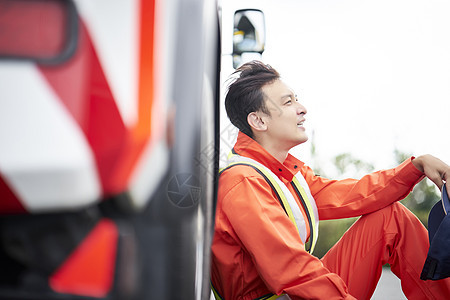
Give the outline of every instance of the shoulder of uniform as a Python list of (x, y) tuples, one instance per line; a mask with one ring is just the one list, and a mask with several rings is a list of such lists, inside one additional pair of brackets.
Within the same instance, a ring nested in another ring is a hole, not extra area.
[(220, 177), (221, 178), (229, 178), (234, 177), (239, 178), (258, 177), (258, 178), (263, 176), (253, 167), (249, 165), (242, 164), (238, 164), (236, 165), (230, 166), (226, 168), (221, 172)]
[(252, 186), (258, 190), (263, 189), (267, 190), (271, 190), (269, 184), (259, 172), (251, 166), (245, 165), (235, 165), (228, 168), (222, 172), (219, 178), (218, 194), (218, 198), (225, 198), (230, 195), (234, 194), (236, 191), (240, 190), (240, 187), (247, 187)]
[(241, 164), (237, 164), (239, 165), (234, 165), (227, 168), (222, 172), (219, 178), (219, 189), (222, 185), (226, 190), (232, 189), (235, 186), (239, 184), (244, 182), (251, 183), (252, 181), (256, 183), (257, 182), (260, 184), (266, 181), (259, 171), (253, 167), (249, 165)]

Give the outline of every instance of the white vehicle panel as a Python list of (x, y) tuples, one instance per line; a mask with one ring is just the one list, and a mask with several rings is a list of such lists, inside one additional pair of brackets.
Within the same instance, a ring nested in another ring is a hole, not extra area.
[[(30, 63), (5, 62), (0, 65), (0, 89), (3, 93), (0, 114), (0, 171), (18, 196), (25, 208), (32, 212), (54, 209), (78, 207), (96, 201), (100, 194), (100, 185), (92, 152), (84, 135), (78, 125), (34, 65)], [(25, 82), (28, 88), (23, 88)]]

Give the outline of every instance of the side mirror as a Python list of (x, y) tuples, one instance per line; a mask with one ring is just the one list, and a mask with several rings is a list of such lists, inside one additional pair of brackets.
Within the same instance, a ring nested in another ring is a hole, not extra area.
[(63, 62), (72, 56), (76, 49), (78, 41), (78, 15), (74, 4), (72, 0), (37, 0), (33, 1), (21, 0), (0, 0), (0, 60), (5, 59), (9, 59), (30, 60), (40, 64), (58, 64)]
[(252, 9), (236, 10), (234, 17), (233, 53), (233, 67), (236, 68), (241, 64), (251, 59), (260, 58), (265, 48), (265, 21), (263, 12), (260, 10)]

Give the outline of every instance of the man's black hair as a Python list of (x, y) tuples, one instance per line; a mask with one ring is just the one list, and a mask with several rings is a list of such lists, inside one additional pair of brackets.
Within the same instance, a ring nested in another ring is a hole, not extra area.
[(262, 87), (275, 81), (280, 78), (279, 73), (272, 67), (259, 61), (251, 61), (240, 66), (232, 75), (240, 74), (235, 81), (230, 84), (228, 90), (225, 100), (225, 105), (227, 114), (232, 124), (238, 128), (242, 132), (253, 138), (253, 133), (251, 128), (247, 121), (247, 117), (249, 113), (254, 112), (261, 111), (269, 115), (271, 115), (265, 103), (265, 96), (262, 90)]

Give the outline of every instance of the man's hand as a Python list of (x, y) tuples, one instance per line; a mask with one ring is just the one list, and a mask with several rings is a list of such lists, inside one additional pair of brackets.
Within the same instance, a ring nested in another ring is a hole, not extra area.
[(416, 168), (423, 172), (427, 177), (437, 185), (439, 189), (442, 189), (442, 186), (445, 180), (448, 194), (450, 190), (450, 166), (445, 163), (439, 159), (431, 155), (427, 154), (428, 155), (422, 155), (412, 160), (412, 162)]

